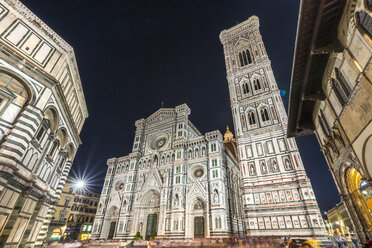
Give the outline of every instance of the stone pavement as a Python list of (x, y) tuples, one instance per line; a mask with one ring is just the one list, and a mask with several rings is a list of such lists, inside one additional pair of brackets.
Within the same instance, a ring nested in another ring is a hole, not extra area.
[[(185, 240), (155, 240), (151, 241), (151, 248), (175, 247), (180, 248), (194, 247), (217, 248), (274, 248), (280, 248), (283, 241), (279, 239), (267, 238), (248, 238), (244, 240), (232, 239), (207, 239)], [(147, 244), (147, 241), (138, 241), (134, 242), (126, 241), (87, 241), (82, 243), (80, 242), (75, 243), (55, 244), (50, 245), (45, 247), (52, 248), (73, 248), (77, 247), (88, 248), (125, 248), (123, 247), (145, 248)]]

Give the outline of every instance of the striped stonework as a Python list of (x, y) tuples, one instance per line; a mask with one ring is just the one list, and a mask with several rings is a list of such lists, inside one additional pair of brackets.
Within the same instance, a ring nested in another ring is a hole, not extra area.
[(256, 236), (286, 236), (290, 234), (294, 236), (308, 237), (314, 235), (325, 236), (324, 225), (310, 181), (306, 174), (295, 140), (286, 136), (287, 115), (275, 80), (270, 61), (266, 52), (259, 29), (259, 20), (255, 15), (247, 20), (227, 30), (221, 31), (220, 38), (224, 50), (229, 90), (238, 151), (241, 174), (243, 206), (247, 235)]
[(0, 180), (0, 247), (33, 247), (41, 244), (46, 234), (55, 205), (59, 198), (77, 150), (81, 142), (79, 134), (88, 114), (75, 59), (73, 49), (22, 4), (16, 0), (5, 0), (0, 3)]

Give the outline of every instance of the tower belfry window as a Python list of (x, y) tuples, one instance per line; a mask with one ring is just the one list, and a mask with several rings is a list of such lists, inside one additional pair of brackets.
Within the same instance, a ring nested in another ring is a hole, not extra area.
[(247, 50), (240, 52), (239, 53), (239, 58), (240, 66), (243, 67), (247, 65), (252, 63), (253, 62), (251, 54), (248, 48)]
[(261, 90), (261, 85), (259, 79), (254, 79), (254, 88), (257, 92), (257, 90)]
[(261, 108), (261, 117), (263, 122), (268, 121), (269, 120), (269, 116), (268, 113), (267, 108), (263, 108), (262, 110)]
[(256, 121), (254, 112), (249, 112), (248, 115), (249, 120), (249, 124), (252, 125), (256, 124)]
[(243, 86), (243, 94), (248, 94), (249, 92), (249, 88), (248, 83), (244, 82), (242, 86)]

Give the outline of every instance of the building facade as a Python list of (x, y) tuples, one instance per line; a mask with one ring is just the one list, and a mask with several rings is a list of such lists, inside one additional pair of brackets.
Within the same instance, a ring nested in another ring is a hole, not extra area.
[(92, 239), (132, 239), (139, 232), (143, 238), (149, 239), (151, 237), (178, 239), (189, 239), (201, 237), (225, 237), (242, 234), (244, 230), (242, 215), (240, 192), (240, 171), (235, 157), (236, 149), (231, 132), (227, 131), (224, 140), (219, 130), (203, 134), (194, 126), (188, 118), (190, 111), (188, 105), (184, 104), (173, 108), (162, 108), (147, 118), (136, 121), (136, 130), (132, 152), (126, 156), (118, 158), (112, 158), (107, 161), (108, 168), (93, 228)]
[(56, 206), (55, 211), (48, 229), (48, 233), (45, 240), (55, 241), (70, 240), (86, 240), (90, 238), (93, 225), (94, 218), (97, 211), (98, 204), (100, 197), (99, 193), (89, 189), (80, 189), (76, 187), (74, 180), (70, 180), (68, 179), (62, 191), (61, 196)]
[(345, 235), (354, 232), (352, 223), (347, 212), (347, 210), (344, 203), (342, 202), (341, 202), (327, 212), (327, 217), (330, 230), (329, 234), (332, 235), (336, 233), (340, 235)]
[(350, 219), (354, 230), (362, 240), (372, 237), (372, 197), (371, 182), (372, 160), (371, 150), (372, 144), (372, 88), (371, 84), (372, 80), (371, 60), (372, 56), (372, 1), (368, 0), (326, 1), (318, 1), (302, 0), (301, 4), (292, 73), (288, 129), (288, 136), (291, 137), (315, 133)]
[(247, 20), (231, 28), (221, 32), (220, 39), (224, 50), (230, 99), (235, 131), (241, 177), (243, 209), (245, 224), (249, 236), (285, 236), (289, 234), (299, 236), (326, 235), (324, 225), (310, 181), (306, 174), (295, 140), (286, 137), (287, 129), (287, 116), (263, 41), (259, 29), (259, 20), (255, 15)]
[(60, 195), (76, 152), (81, 142), (79, 135), (85, 120), (88, 114), (73, 49), (60, 37), (21, 3), (17, 0), (5, 0), (0, 2), (0, 247), (32, 247), (36, 244), (40, 244), (46, 233), (54, 206)]

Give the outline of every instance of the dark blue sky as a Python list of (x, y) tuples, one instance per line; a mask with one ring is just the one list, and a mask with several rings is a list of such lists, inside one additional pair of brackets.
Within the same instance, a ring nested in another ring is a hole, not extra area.
[[(24, 4), (70, 44), (74, 47), (83, 86), (90, 115), (86, 122), (81, 135), (83, 143), (77, 153), (72, 169), (76, 173), (86, 170), (96, 178), (95, 188), (101, 188), (106, 170), (106, 162), (107, 158), (124, 156), (131, 151), (135, 128), (134, 124), (135, 120), (146, 117), (158, 109), (163, 101), (165, 107), (172, 107), (186, 102), (191, 109), (190, 119), (202, 133), (218, 129), (223, 133), (227, 124), (232, 126), (232, 118), (230, 110), (223, 52), (218, 36), (221, 31), (247, 19), (252, 15), (256, 15), (260, 18), (261, 32), (280, 89), (289, 90), (299, 4), (297, 0), (276, 1), (272, 0), (176, 0), (163, 1), (159, 0), (146, 1), (138, 0), (125, 1), (101, 0), (23, 0)], [(315, 136), (296, 138), (308, 175), (312, 182), (321, 210), (326, 211), (340, 201), (336, 188)], [(288, 94), (283, 99), (288, 106)]]

